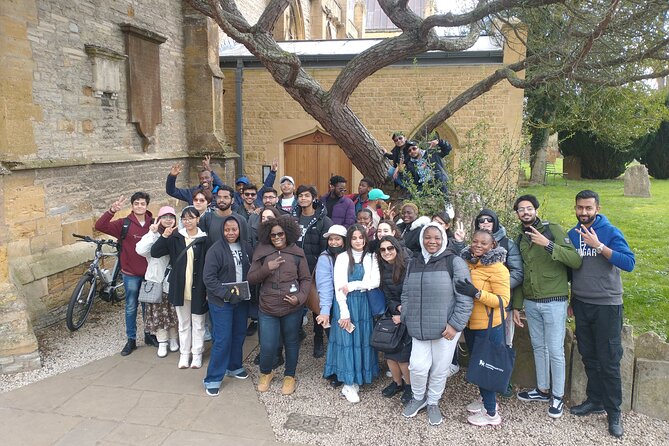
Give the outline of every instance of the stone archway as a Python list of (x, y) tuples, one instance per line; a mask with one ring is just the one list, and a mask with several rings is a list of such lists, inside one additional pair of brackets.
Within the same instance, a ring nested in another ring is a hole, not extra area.
[[(440, 125), (433, 130), (438, 133), (440, 138), (448, 141), (453, 148), (452, 155), (444, 159), (448, 170), (452, 168), (456, 163), (461, 147), (458, 135), (456, 129), (451, 124), (444, 120)], [(412, 130), (411, 135), (415, 135), (423, 127), (423, 123), (429, 121), (430, 115), (424, 121)]]

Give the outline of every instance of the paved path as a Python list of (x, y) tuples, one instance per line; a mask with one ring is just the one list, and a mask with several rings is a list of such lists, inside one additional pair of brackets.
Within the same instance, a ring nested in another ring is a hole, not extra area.
[[(155, 348), (141, 347), (125, 359), (118, 354), (7, 393), (0, 394), (0, 444), (4, 446), (17, 445), (129, 445), (248, 445), (259, 446), (285, 444), (276, 442), (265, 408), (258, 400), (252, 380), (226, 380), (218, 397), (205, 396), (202, 383), (206, 368), (198, 370), (179, 370), (176, 366), (178, 355), (173, 353), (165, 359), (157, 358)], [(245, 343), (246, 355), (256, 347), (258, 342)]]

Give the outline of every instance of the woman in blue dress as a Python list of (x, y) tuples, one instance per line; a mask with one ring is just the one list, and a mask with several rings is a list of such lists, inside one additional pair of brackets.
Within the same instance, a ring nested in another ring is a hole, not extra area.
[(363, 226), (355, 224), (348, 228), (345, 245), (346, 251), (337, 257), (334, 268), (335, 304), (332, 311), (332, 327), (330, 333), (324, 376), (336, 376), (339, 382), (343, 382), (342, 393), (350, 403), (356, 403), (360, 401), (358, 394), (359, 386), (373, 381), (379, 374), (377, 354), (370, 344), (373, 327), (373, 319), (367, 296), (367, 291), (378, 287), (380, 280), (379, 268), (375, 254), (367, 251), (367, 231)]

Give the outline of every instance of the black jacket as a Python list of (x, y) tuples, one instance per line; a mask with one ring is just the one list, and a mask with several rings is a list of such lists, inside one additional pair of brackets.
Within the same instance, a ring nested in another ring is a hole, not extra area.
[[(319, 200), (315, 200), (313, 204), (315, 212), (304, 233), (301, 241), (297, 241), (296, 245), (303, 249), (308, 263), (310, 274), (314, 271), (320, 254), (328, 247), (327, 240), (323, 236), (333, 224), (332, 220), (327, 215), (327, 211), (323, 203)], [(298, 206), (294, 210), (292, 215), (299, 221), (303, 209)]]
[[(236, 270), (235, 259), (225, 238), (223, 237), (212, 245), (206, 254), (203, 275), (203, 280), (207, 290), (207, 296), (208, 300), (216, 305), (221, 306), (225, 303), (223, 299), (228, 288), (223, 287), (222, 283), (236, 282)], [(242, 249), (242, 281), (247, 280), (247, 275), (249, 270), (252, 257), (252, 247), (246, 240), (246, 234), (240, 231), (239, 243)], [(229, 216), (225, 217), (224, 222), (230, 219), (236, 220), (241, 227), (240, 217), (234, 214)]]
[[(186, 279), (187, 253), (179, 257), (179, 255), (186, 248), (185, 237), (180, 232), (174, 232), (169, 238), (161, 237), (155, 242), (151, 249), (151, 257), (159, 257), (169, 255), (172, 268), (169, 278), (169, 302), (175, 306), (184, 306), (184, 290)], [(193, 274), (191, 294), (191, 310), (192, 314), (203, 315), (209, 310), (206, 299), (206, 289), (203, 280), (203, 271), (206, 252), (208, 248), (208, 240), (206, 236), (197, 237), (191, 248), (194, 254)]]

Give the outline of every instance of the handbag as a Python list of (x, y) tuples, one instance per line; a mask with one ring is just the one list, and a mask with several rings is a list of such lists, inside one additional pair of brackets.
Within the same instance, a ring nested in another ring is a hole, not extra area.
[(248, 281), (243, 281), (241, 282), (237, 282), (223, 283), (221, 284), (226, 290), (223, 297), (223, 301), (234, 305), (238, 304), (243, 301), (247, 301), (251, 300), (251, 295)]
[[(514, 350), (506, 344), (506, 334), (504, 329), (505, 317), (505, 313), (502, 299), (498, 296), (500, 307), (500, 311), (502, 318), (502, 327), (504, 335), (504, 344), (495, 343), (490, 341), (489, 333), (486, 337), (476, 341), (472, 352), (466, 377), (468, 381), (487, 390), (503, 393), (507, 391), (514, 365), (516, 355)], [(492, 309), (489, 316), (488, 330), (492, 330), (492, 325), (494, 309)]]
[(162, 282), (158, 282), (146, 280), (143, 280), (139, 290), (138, 301), (144, 303), (158, 304), (162, 302), (163, 289)]
[(373, 289), (368, 290), (367, 293), (368, 302), (372, 315), (375, 316), (382, 315), (386, 313), (386, 301), (384, 292), (378, 287)]
[(406, 333), (406, 325), (402, 323), (398, 324), (395, 324), (391, 316), (382, 316), (376, 323), (374, 326), (370, 343), (371, 347), (381, 352), (388, 353), (398, 353), (404, 346), (403, 340)]

